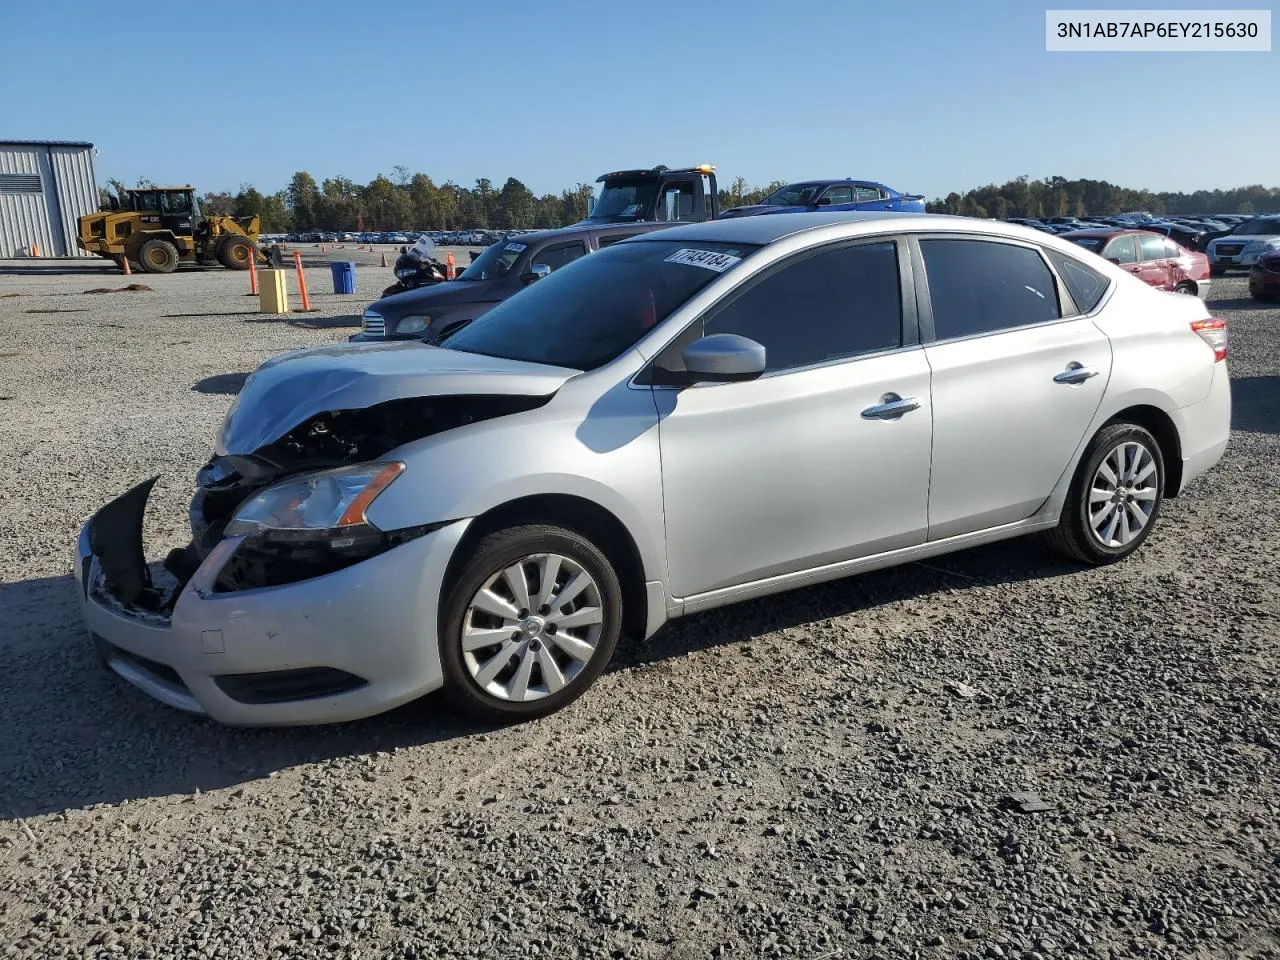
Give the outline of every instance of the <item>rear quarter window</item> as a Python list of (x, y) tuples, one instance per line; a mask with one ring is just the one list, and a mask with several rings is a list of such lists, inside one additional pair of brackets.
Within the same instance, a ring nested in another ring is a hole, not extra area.
[(1079, 313), (1089, 313), (1096, 307), (1105, 294), (1111, 281), (1104, 275), (1079, 260), (1055, 250), (1045, 250), (1049, 258), (1075, 303)]

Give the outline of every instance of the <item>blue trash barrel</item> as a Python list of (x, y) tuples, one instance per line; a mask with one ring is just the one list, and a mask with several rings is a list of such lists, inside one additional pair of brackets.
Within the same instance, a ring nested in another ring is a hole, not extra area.
[(333, 293), (338, 294), (353, 294), (355, 290), (355, 263), (351, 261), (340, 261), (331, 263), (331, 268), (333, 284)]

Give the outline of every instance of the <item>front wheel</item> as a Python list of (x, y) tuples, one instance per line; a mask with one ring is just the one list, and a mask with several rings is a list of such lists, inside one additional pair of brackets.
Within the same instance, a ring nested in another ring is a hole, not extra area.
[(1188, 282), (1182, 282), (1177, 285), (1173, 292), (1186, 295), (1197, 295), (1197, 289), (1194, 283)]
[(166, 240), (157, 238), (145, 241), (138, 250), (138, 261), (143, 270), (149, 273), (161, 274), (172, 273), (177, 267), (179, 263), (179, 254), (177, 248), (171, 243)]
[(461, 709), (485, 722), (515, 722), (549, 715), (579, 697), (602, 673), (615, 651), (621, 628), (621, 586), (607, 557), (585, 537), (564, 528), (544, 525), (525, 525), (490, 534), (476, 543), (447, 591), (440, 618), (440, 650), (448, 698)]
[(226, 268), (236, 270), (248, 270), (257, 253), (255, 246), (249, 238), (236, 235), (231, 235), (224, 239), (217, 249), (216, 258)]
[(1161, 448), (1147, 429), (1131, 423), (1112, 423), (1102, 428), (1087, 448), (1074, 477), (1057, 527), (1045, 534), (1050, 546), (1071, 558), (1093, 565), (1104, 565), (1118, 561), (1136, 550), (1149, 534), (1157, 519), (1164, 494), (1165, 469)]

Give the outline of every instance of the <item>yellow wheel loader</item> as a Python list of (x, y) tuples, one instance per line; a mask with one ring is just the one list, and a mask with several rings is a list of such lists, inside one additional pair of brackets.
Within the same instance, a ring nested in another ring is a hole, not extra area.
[(78, 247), (123, 265), (124, 258), (149, 273), (171, 273), (182, 263), (202, 264), (216, 262), (230, 269), (248, 269), (252, 257), (264, 262), (269, 258), (258, 246), (260, 226), (259, 217), (202, 216), (193, 186), (144, 187), (122, 192), (121, 196), (110, 198), (110, 209), (79, 218)]

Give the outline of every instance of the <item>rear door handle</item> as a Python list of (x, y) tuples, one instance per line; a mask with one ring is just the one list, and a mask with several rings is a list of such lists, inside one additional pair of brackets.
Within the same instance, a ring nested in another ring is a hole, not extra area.
[(895, 420), (912, 411), (919, 409), (921, 405), (916, 398), (903, 398), (895, 393), (890, 393), (883, 396), (879, 404), (864, 409), (861, 413), (862, 419), (875, 420)]
[(1098, 375), (1100, 371), (1083, 365), (1077, 362), (1073, 362), (1063, 371), (1054, 376), (1054, 382), (1062, 384), (1073, 385), (1080, 384), (1093, 377)]

